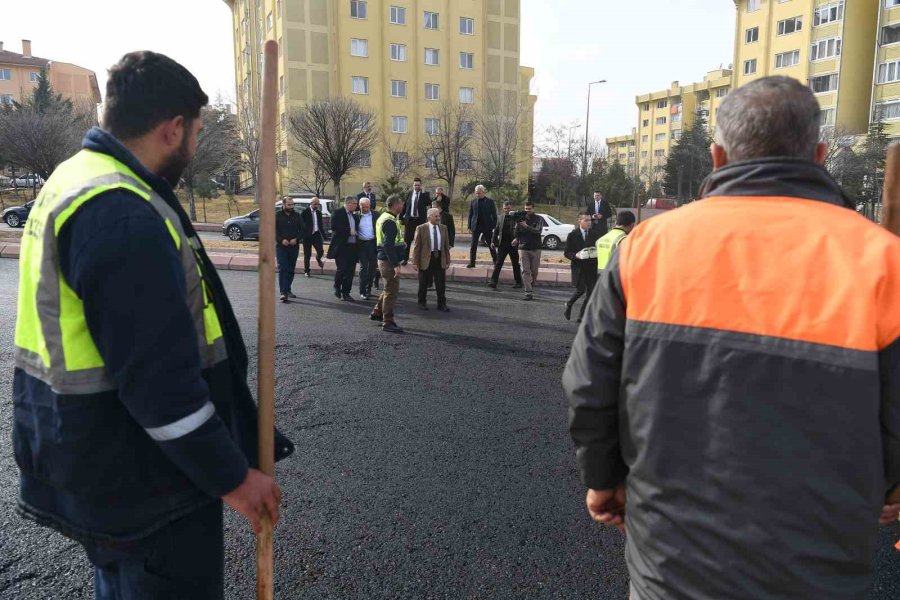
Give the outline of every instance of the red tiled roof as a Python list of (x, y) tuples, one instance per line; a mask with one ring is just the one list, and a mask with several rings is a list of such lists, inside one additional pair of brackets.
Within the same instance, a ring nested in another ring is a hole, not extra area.
[(26, 57), (21, 54), (3, 50), (4, 51), (0, 51), (0, 64), (41, 67), (48, 65), (50, 61), (47, 59), (36, 57)]

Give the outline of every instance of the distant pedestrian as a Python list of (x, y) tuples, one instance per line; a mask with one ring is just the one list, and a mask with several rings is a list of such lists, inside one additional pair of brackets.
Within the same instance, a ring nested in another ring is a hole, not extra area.
[(455, 240), (456, 230), (453, 216), (444, 210), (442, 206), (442, 202), (439, 198), (435, 198), (432, 202), (432, 208), (438, 208), (440, 211), (440, 223), (448, 228), (449, 245), (451, 249), (455, 246)]
[(608, 232), (608, 221), (612, 216), (612, 210), (608, 201), (604, 200), (600, 191), (595, 191), (593, 195), (593, 200), (587, 202), (587, 214), (591, 215), (592, 227), (597, 237), (601, 237)]
[(309, 206), (300, 214), (302, 240), (304, 255), (304, 272), (306, 277), (310, 277), (310, 265), (311, 251), (314, 247), (316, 251), (316, 259), (320, 269), (324, 268), (324, 263), (322, 259), (324, 251), (324, 230), (321, 209), (321, 203), (318, 197), (312, 197)]
[(396, 325), (394, 310), (399, 290), (399, 277), (406, 248), (398, 217), (402, 209), (403, 202), (399, 195), (394, 194), (387, 199), (387, 209), (379, 218), (376, 224), (376, 235), (379, 266), (384, 282), (384, 288), (375, 307), (369, 319), (382, 322), (382, 331), (394, 333), (402, 333), (403, 329)]
[(497, 256), (489, 287), (493, 288), (497, 287), (502, 269), (507, 256), (510, 258), (515, 283), (513, 287), (517, 289), (523, 287), (519, 253), (517, 245), (513, 243), (516, 239), (516, 223), (513, 217), (513, 206), (511, 201), (503, 201), (503, 209), (492, 237), (491, 247), (496, 250)]
[(450, 198), (445, 195), (443, 187), (439, 186), (435, 188), (435, 195), (432, 201), (432, 205), (437, 202), (442, 211), (442, 214), (447, 214), (448, 216), (451, 212), (450, 207)]
[[(497, 213), (494, 201), (486, 195), (486, 187), (478, 184), (475, 189), (475, 198), (471, 201), (468, 218), (468, 227), (471, 234), (470, 258), (467, 268), (475, 268), (479, 240), (490, 246), (492, 234), (497, 224)], [(492, 262), (496, 262), (497, 254), (495, 248), (490, 248)]]
[(542, 224), (541, 217), (534, 213), (534, 203), (528, 200), (525, 204), (526, 217), (516, 222), (516, 240), (513, 241), (513, 245), (518, 248), (522, 260), (525, 291), (524, 300), (529, 301), (533, 299), (533, 287), (536, 282), (540, 265), (542, 244), (541, 240)]
[(361, 299), (369, 300), (373, 283), (378, 269), (377, 260), (377, 246), (375, 228), (377, 221), (380, 216), (379, 212), (370, 210), (370, 200), (363, 197), (359, 202), (359, 210), (358, 214), (359, 224), (358, 238), (359, 242), (359, 262), (360, 266), (359, 281), (359, 294)]
[(417, 228), (410, 257), (412, 264), (418, 268), (418, 304), (420, 309), (427, 310), (427, 291), (433, 282), (436, 291), (437, 299), (437, 310), (444, 312), (451, 312), (447, 306), (446, 293), (445, 273), (450, 264), (450, 251), (448, 230), (440, 221), (441, 212), (439, 207), (433, 207), (427, 211), (427, 222)]
[(294, 208), (294, 200), (286, 195), (282, 200), (282, 207), (276, 214), (276, 260), (278, 268), (278, 277), (280, 296), (280, 300), (285, 303), (289, 302), (289, 298), (296, 298), (291, 288), (293, 282), (299, 253), (300, 225), (300, 219)]
[(355, 213), (357, 206), (357, 199), (352, 196), (347, 196), (344, 201), (344, 208), (336, 211), (331, 220), (332, 237), (327, 254), (327, 258), (336, 260), (336, 270), (334, 280), (334, 293), (336, 297), (344, 301), (355, 302), (351, 294), (358, 258), (358, 217)]
[(409, 259), (409, 255), (416, 228), (426, 221), (426, 213), (431, 204), (430, 196), (428, 192), (423, 190), (421, 179), (417, 177), (413, 181), (413, 189), (410, 193), (403, 207), (401, 215), (401, 222), (404, 226), (404, 238), (405, 248), (402, 266), (406, 265)]
[(586, 248), (593, 248), (597, 240), (596, 233), (591, 226), (591, 215), (583, 213), (578, 216), (578, 227), (568, 234), (564, 251), (564, 256), (571, 261), (573, 281), (576, 290), (570, 299), (565, 303), (564, 317), (570, 321), (572, 309), (580, 297), (585, 296), (577, 322), (582, 320), (587, 303), (597, 279), (597, 261), (596, 256), (581, 258), (576, 255)]
[(373, 186), (371, 182), (367, 181), (363, 184), (363, 189), (357, 196), (357, 200), (358, 202), (364, 199), (368, 199), (370, 203), (370, 210), (374, 212), (376, 211), (377, 203), (377, 196), (373, 190)]
[(605, 235), (596, 241), (597, 261), (597, 271), (606, 269), (611, 259), (613, 253), (625, 238), (635, 227), (636, 219), (634, 213), (624, 210), (619, 210), (616, 219), (616, 226)]

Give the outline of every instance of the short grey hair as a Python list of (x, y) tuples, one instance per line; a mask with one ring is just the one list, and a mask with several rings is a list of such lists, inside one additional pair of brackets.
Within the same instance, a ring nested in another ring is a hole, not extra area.
[(440, 208), (436, 208), (432, 207), (434, 208), (429, 208), (426, 214), (427, 217), (431, 217), (433, 214), (436, 215), (440, 216), (441, 212)]
[(359, 206), (361, 207), (363, 204), (364, 203), (368, 206), (372, 205), (371, 204), (370, 200), (367, 198), (363, 198), (359, 200)]
[(486, 189), (484, 185), (483, 185), (480, 184), (475, 187), (475, 192), (482, 191), (482, 192), (486, 192)]
[(813, 160), (820, 137), (820, 120), (821, 110), (812, 90), (795, 79), (782, 76), (763, 77), (738, 88), (725, 99), (718, 110), (715, 138), (716, 143), (725, 150), (729, 162), (772, 157), (788, 157)]

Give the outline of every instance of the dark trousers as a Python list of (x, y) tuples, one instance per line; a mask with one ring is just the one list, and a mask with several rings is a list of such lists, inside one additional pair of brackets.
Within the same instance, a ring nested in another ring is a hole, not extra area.
[(404, 261), (408, 261), (412, 245), (415, 235), (415, 231), (418, 226), (425, 223), (425, 217), (419, 217), (415, 218), (409, 217), (404, 225), (404, 239), (406, 246), (404, 253)]
[(278, 268), (278, 280), (279, 290), (281, 294), (286, 294), (291, 291), (292, 283), (294, 279), (296, 265), (299, 254), (299, 245), (285, 247), (279, 243), (276, 247), (276, 260)]
[[(490, 246), (493, 230), (481, 225), (479, 225), (472, 233), (470, 252), (470, 262), (473, 263), (476, 261), (478, 245), (480, 239)], [(490, 248), (490, 252), (493, 260), (495, 263), (497, 259), (497, 253), (495, 249)]]
[(514, 279), (517, 284), (522, 284), (522, 277), (518, 249), (508, 244), (500, 246), (497, 252), (497, 257), (495, 263), (495, 267), (492, 276), (492, 281), (496, 284), (499, 280), (500, 274), (507, 256), (509, 257), (512, 266)]
[(360, 267), (359, 278), (359, 289), (361, 295), (368, 295), (371, 291), (375, 276), (378, 271), (377, 256), (377, 246), (375, 240), (367, 240), (358, 242), (359, 250), (359, 263)]
[(578, 270), (576, 290), (567, 303), (568, 307), (573, 307), (580, 297), (584, 295), (585, 297), (580, 310), (580, 317), (584, 317), (585, 309), (597, 280), (597, 276), (596, 267), (583, 267)]
[(169, 524), (146, 538), (131, 543), (81, 542), (95, 569), (95, 599), (100, 600), (221, 600), (224, 596), (224, 555), (222, 502), (216, 500)]
[(304, 273), (310, 273), (310, 267), (311, 249), (314, 247), (316, 251), (316, 257), (319, 261), (323, 255), (323, 240), (322, 235), (320, 232), (309, 237), (305, 237), (302, 242), (304, 253)]
[(358, 259), (358, 244), (348, 244), (344, 245), (336, 259), (337, 268), (334, 281), (334, 288), (340, 291), (343, 296), (350, 295)]
[(438, 306), (446, 306), (446, 300), (445, 271), (442, 267), (442, 260), (439, 252), (437, 255), (432, 254), (427, 270), (418, 270), (418, 302), (425, 305), (427, 296), (427, 291), (433, 281), (436, 290)]

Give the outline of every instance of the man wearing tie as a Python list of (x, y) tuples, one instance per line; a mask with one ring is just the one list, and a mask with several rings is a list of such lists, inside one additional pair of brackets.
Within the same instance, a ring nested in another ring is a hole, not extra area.
[(445, 283), (445, 272), (450, 264), (450, 251), (447, 227), (440, 223), (441, 211), (437, 207), (428, 209), (427, 214), (427, 222), (416, 228), (414, 239), (411, 260), (418, 271), (418, 304), (420, 309), (427, 310), (427, 290), (433, 281), (437, 296), (437, 310), (444, 312), (451, 312), (447, 305)]
[(414, 239), (417, 227), (425, 223), (426, 217), (426, 213), (431, 204), (430, 194), (426, 191), (423, 191), (422, 186), (421, 179), (417, 177), (414, 180), (413, 189), (404, 205), (401, 215), (401, 221), (404, 225), (404, 240), (406, 244), (406, 248), (402, 265), (408, 264), (411, 248), (411, 244)]
[(328, 251), (327, 258), (335, 260), (337, 268), (334, 281), (334, 292), (336, 297), (345, 301), (354, 302), (351, 293), (358, 257), (358, 217), (354, 214), (357, 207), (357, 199), (352, 196), (346, 196), (344, 203), (344, 209), (336, 211), (331, 223), (333, 235)]
[(575, 255), (583, 249), (593, 247), (598, 238), (594, 230), (591, 226), (591, 215), (585, 213), (578, 215), (578, 227), (568, 234), (564, 251), (564, 256), (572, 262), (572, 279), (577, 289), (570, 299), (565, 303), (564, 317), (570, 321), (572, 308), (581, 296), (585, 296), (578, 319), (579, 323), (585, 312), (585, 308), (597, 279), (597, 261), (596, 256), (583, 259), (579, 258)]
[(372, 183), (367, 181), (363, 186), (363, 190), (357, 195), (357, 199), (358, 203), (363, 199), (368, 199), (370, 203), (370, 209), (373, 213), (376, 212), (376, 194), (374, 193)]
[(324, 267), (324, 263), (322, 257), (324, 252), (323, 247), (324, 236), (322, 215), (321, 212), (321, 203), (318, 197), (312, 197), (309, 206), (300, 214), (300, 225), (304, 255), (304, 272), (306, 277), (310, 277), (310, 265), (311, 251), (314, 247), (316, 251), (316, 259), (320, 269)]
[[(486, 244), (490, 246), (493, 233), (497, 223), (497, 211), (493, 200), (486, 196), (486, 188), (482, 185), (477, 185), (475, 189), (475, 196), (470, 205), (468, 226), (471, 233), (470, 260), (466, 268), (474, 268), (476, 264), (477, 251), (479, 240), (483, 240)], [(497, 256), (495, 248), (490, 247), (492, 261), (496, 264)]]
[(612, 211), (609, 202), (603, 199), (601, 191), (595, 191), (593, 195), (593, 200), (588, 202), (587, 209), (587, 213), (591, 218), (591, 226), (598, 238), (604, 236), (608, 231), (608, 227), (607, 220), (612, 217)]
[(369, 300), (372, 286), (378, 269), (377, 260), (377, 251), (375, 225), (381, 213), (370, 210), (370, 200), (364, 197), (358, 201), (359, 210), (357, 214), (359, 221), (358, 239), (360, 272), (359, 277), (359, 289), (360, 299)]

